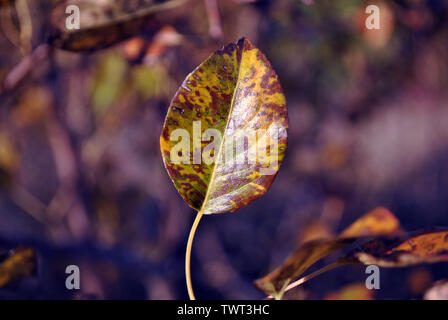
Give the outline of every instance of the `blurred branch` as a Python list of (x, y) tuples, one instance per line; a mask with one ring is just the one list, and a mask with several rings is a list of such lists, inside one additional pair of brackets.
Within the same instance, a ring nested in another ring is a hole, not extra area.
[(0, 25), (4, 35), (14, 46), (19, 46), (19, 41), (16, 40), (19, 39), (19, 35), (20, 35), (19, 31), (12, 21), (12, 11), (13, 13), (11, 6), (8, 5), (0, 10)]
[(10, 195), (11, 199), (15, 204), (31, 216), (37, 221), (41, 223), (45, 222), (46, 205), (36, 197), (27, 190), (21, 186), (16, 183), (14, 183), (11, 188)]
[(221, 39), (223, 36), (222, 26), (221, 21), (218, 3), (217, 4), (217, 0), (204, 0), (205, 5), (208, 17), (209, 25), (209, 32), (210, 36), (214, 39)]
[(47, 58), (50, 52), (50, 47), (46, 44), (42, 44), (37, 47), (31, 54), (27, 56), (17, 65), (8, 73), (0, 90), (0, 94), (2, 95), (6, 92), (10, 91), (16, 88), (21, 81), (29, 74), (36, 65), (38, 65)]
[(26, 0), (16, 0), (16, 5), (17, 16), (19, 21), (20, 27), (20, 45), (23, 52), (27, 54), (31, 51), (31, 41), (33, 30), (32, 21), (28, 4)]
[[(81, 145), (77, 136), (70, 128), (66, 121), (65, 110), (61, 107), (66, 105), (66, 101), (61, 100), (59, 94), (54, 94), (53, 113), (48, 117), (47, 124), (48, 136), (55, 164), (56, 172), (60, 182), (60, 186), (58, 191), (47, 208), (47, 215), (54, 219), (58, 226), (62, 226), (59, 222), (64, 221), (73, 236), (77, 239), (83, 238), (90, 233), (91, 228), (88, 213), (88, 207), (83, 196), (89, 189), (84, 182), (84, 176), (82, 170), (81, 152), (80, 151)], [(56, 92), (61, 92), (67, 90), (63, 81), (56, 81)]]

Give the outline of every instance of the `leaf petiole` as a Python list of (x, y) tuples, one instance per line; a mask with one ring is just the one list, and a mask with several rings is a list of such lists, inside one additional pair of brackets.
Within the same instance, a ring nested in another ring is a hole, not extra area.
[(337, 261), (320, 269), (308, 275), (301, 278), (290, 284), (276, 296), (275, 297), (271, 296), (266, 297), (269, 299), (275, 298), (277, 300), (281, 300), (284, 293), (320, 275), (326, 272), (338, 267), (349, 263), (350, 262), (345, 262)]
[(203, 215), (202, 211), (198, 211), (198, 212), (191, 228), (188, 239), (187, 244), (186, 250), (185, 265), (185, 271), (186, 281), (188, 293), (190, 300), (196, 300), (192, 286), (190, 266), (191, 258), (192, 245), (196, 230), (201, 219)]

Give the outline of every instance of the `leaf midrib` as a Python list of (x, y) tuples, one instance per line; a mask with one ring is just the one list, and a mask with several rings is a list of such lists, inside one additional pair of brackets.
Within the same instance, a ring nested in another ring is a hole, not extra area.
[[(225, 144), (224, 142), (226, 138), (226, 131), (227, 133), (230, 118), (233, 112), (236, 97), (236, 93), (239, 88), (243, 57), (244, 51), (245, 53), (244, 47), (245, 39), (243, 43), (241, 55), (241, 60), (238, 67), (238, 75), (236, 85), (232, 97), (231, 104), (224, 131), (223, 132), (223, 139), (221, 140), (221, 144), (216, 158), (215, 159), (215, 164), (214, 164), (211, 178), (210, 178), (206, 194), (203, 202), (199, 211), (201, 213), (203, 213), (209, 199), (212, 187), (211, 187), (214, 181), (217, 169), (221, 156), (223, 147)], [(238, 59), (238, 54), (237, 56)]]

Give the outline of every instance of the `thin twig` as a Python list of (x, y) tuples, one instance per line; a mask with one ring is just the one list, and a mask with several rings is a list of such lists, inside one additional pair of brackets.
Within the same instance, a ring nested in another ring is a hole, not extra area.
[(28, 54), (31, 49), (31, 40), (33, 32), (32, 20), (27, 0), (16, 0), (16, 11), (20, 26), (20, 42), (21, 48), (23, 53)]
[(35, 66), (40, 64), (44, 60), (48, 57), (50, 51), (50, 47), (46, 44), (42, 44), (37, 47), (31, 54), (27, 56), (17, 65), (12, 69), (6, 77), (4, 81), (3, 86), (0, 93), (2, 94), (9, 91), (13, 90), (31, 71)]

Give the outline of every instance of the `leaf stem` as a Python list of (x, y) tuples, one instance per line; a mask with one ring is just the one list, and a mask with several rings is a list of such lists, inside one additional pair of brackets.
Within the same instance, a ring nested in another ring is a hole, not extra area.
[(196, 230), (201, 219), (203, 215), (202, 211), (198, 211), (198, 212), (191, 228), (189, 235), (186, 249), (185, 266), (185, 270), (186, 282), (188, 293), (190, 300), (196, 300), (193, 289), (192, 285), (190, 267), (191, 257), (192, 245)]
[[(349, 263), (345, 262), (337, 261), (320, 269), (306, 276), (305, 276), (290, 284), (282, 291), (279, 297), (274, 297), (277, 299), (281, 299), (284, 293), (308, 281), (326, 272), (335, 268)], [(270, 299), (274, 298), (273, 296), (269, 296), (266, 298)]]
[(330, 270), (340, 266), (341, 265), (339, 262), (335, 262), (320, 269), (308, 275), (303, 277), (287, 286), (284, 292), (286, 292), (316, 277)]

